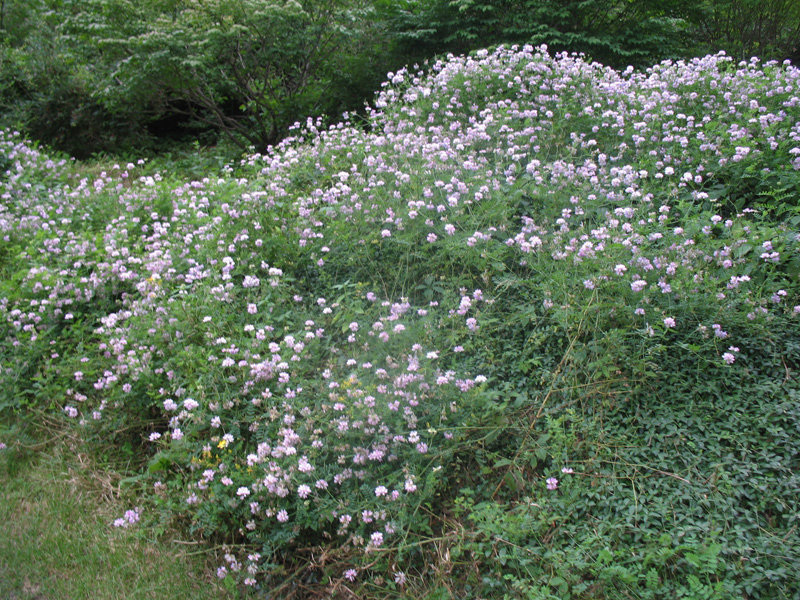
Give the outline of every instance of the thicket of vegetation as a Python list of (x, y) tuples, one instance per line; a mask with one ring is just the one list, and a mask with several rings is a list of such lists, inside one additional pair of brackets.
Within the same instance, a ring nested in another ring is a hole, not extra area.
[[(94, 172), (44, 153), (17, 135), (4, 132), (0, 145), (4, 169), (0, 191), (0, 412), (10, 415), (56, 415), (88, 445), (127, 459), (129, 504), (113, 525), (154, 534), (180, 526), (225, 549), (216, 575), (258, 597), (427, 598), (792, 598), (797, 596), (800, 428), (800, 207), (800, 70), (778, 62), (741, 61), (718, 55), (622, 72), (528, 46), (444, 59), (423, 72), (396, 70), (360, 123), (345, 121), (328, 129), (312, 118), (269, 151), (248, 155), (217, 173), (187, 179), (141, 162), (110, 164)], [(3, 431), (4, 460), (12, 465), (19, 446), (13, 430)]]
[(335, 121), (343, 111), (361, 111), (388, 72), (450, 52), (460, 54), (500, 44), (546, 44), (554, 51), (584, 52), (588, 58), (616, 68), (645, 67), (665, 59), (685, 58), (724, 50), (737, 60), (758, 56), (764, 60), (796, 57), (800, 42), (800, 0), (262, 0), (1, 0), (0, 13), (0, 121), (73, 156), (88, 157), (98, 152), (131, 153), (161, 149), (170, 137), (215, 144), (220, 136), (242, 148), (253, 145), (258, 152), (281, 141), (295, 121), (327, 114)]

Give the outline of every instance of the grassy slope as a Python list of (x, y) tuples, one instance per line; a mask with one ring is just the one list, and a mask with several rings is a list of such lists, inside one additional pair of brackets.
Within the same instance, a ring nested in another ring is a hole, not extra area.
[[(798, 451), (798, 295), (796, 123), (789, 117), (799, 73), (777, 67), (735, 67), (715, 58), (624, 77), (572, 60), (503, 52), (482, 60), (453, 58), (428, 80), (405, 73), (384, 94), (370, 130), (305, 131), (306, 138), (239, 167), (235, 176), (188, 184), (150, 179), (132, 183), (116, 169), (81, 187), (83, 196), (52, 195), (52, 207), (17, 185), (20, 205), (54, 220), (68, 214), (79, 241), (62, 250), (41, 222), (26, 217), (2, 263), (8, 304), (7, 372), (18, 377), (12, 402), (66, 405), (88, 421), (81, 434), (151, 461), (144, 479), (164, 478), (170, 491), (147, 499), (149, 515), (172, 511), (209, 535), (246, 542), (239, 562), (255, 547), (277, 564), (262, 565), (265, 589), (363, 597), (661, 598), (790, 597), (797, 591)], [(58, 301), (73, 300), (57, 273), (93, 300), (70, 304), (71, 323), (46, 307), (36, 341), (24, 328), (30, 299), (52, 291)], [(366, 510), (387, 513), (396, 536), (363, 517)], [(287, 488), (266, 490), (265, 475), (277, 472)], [(301, 491), (323, 477), (335, 492)], [(380, 551), (363, 542), (383, 530), (387, 539)], [(40, 179), (59, 175), (31, 158)], [(298, 468), (300, 455), (311, 457), (313, 477)], [(387, 503), (385, 486), (396, 490), (401, 502)], [(344, 513), (355, 515), (353, 528), (339, 527)], [(386, 430), (364, 428), (374, 418)], [(367, 465), (354, 478), (350, 464)], [(260, 442), (280, 446), (261, 453)], [(29, 262), (18, 273), (17, 255)], [(178, 409), (190, 397), (198, 406)]]

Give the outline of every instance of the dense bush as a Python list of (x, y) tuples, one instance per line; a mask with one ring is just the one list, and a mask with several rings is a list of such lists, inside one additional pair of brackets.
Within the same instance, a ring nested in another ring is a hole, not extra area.
[(800, 57), (800, 3), (796, 0), (716, 0), (693, 3), (687, 7), (687, 14), (692, 26), (691, 31), (698, 49), (713, 50), (724, 49), (737, 60), (746, 60), (753, 56), (782, 59), (790, 57), (796, 66)]
[(397, 59), (383, 21), (380, 3), (352, 0), (258, 2), (250, 0), (157, 3), (125, 0), (98, 0), (54, 3), (38, 0), (26, 7), (10, 1), (1, 45), (4, 74), (0, 78), (0, 110), (3, 120), (70, 154), (88, 157), (95, 152), (130, 152), (131, 146), (148, 147), (152, 137), (225, 135), (243, 148), (250, 146), (262, 149), (281, 140), (296, 120), (325, 114), (336, 117), (346, 110), (359, 110)]
[[(97, 97), (98, 75), (92, 63), (99, 60), (93, 46), (71, 47), (59, 32), (56, 20), (40, 6), (33, 2), (34, 8), (28, 7), (29, 13), (12, 29), (18, 34), (19, 40), (10, 34), (0, 38), (0, 116), (5, 127), (21, 127), (31, 136), (72, 155), (86, 157), (95, 152), (120, 151), (135, 145), (140, 146), (147, 142), (143, 124), (144, 116), (141, 110), (134, 110), (123, 113), (112, 110)], [(45, 15), (36, 14), (36, 7)]]
[(554, 51), (576, 52), (608, 66), (644, 68), (658, 61), (725, 51), (738, 60), (758, 56), (763, 60), (796, 58), (800, 42), (800, 0), (736, 0), (688, 2), (684, 0), (309, 0), (228, 0), (151, 2), (147, 0), (7, 0), (0, 5), (0, 124), (83, 159), (99, 152), (133, 155), (133, 147), (150, 153), (177, 139), (213, 144), (222, 137), (244, 150), (252, 146), (259, 152), (281, 141), (295, 121), (325, 115), (328, 123), (337, 121), (343, 112), (361, 112), (388, 71), (416, 63), (424, 64), (448, 53), (460, 54), (504, 44), (546, 44)]
[(408, 52), (414, 53), (415, 47), (422, 44), (430, 54), (445, 52), (462, 53), (499, 44), (546, 44), (554, 50), (580, 52), (604, 64), (623, 68), (628, 65), (643, 67), (663, 59), (682, 55), (687, 49), (685, 36), (686, 12), (680, 2), (653, 2), (648, 0), (432, 0), (420, 4), (420, 8), (399, 25), (409, 43)]
[(414, 10), (398, 14), (392, 22), (405, 44), (403, 53), (417, 60), (439, 53), (450, 52), (457, 54), (501, 44), (545, 44), (558, 51), (579, 52), (606, 65), (621, 68), (631, 65), (642, 68), (665, 59), (686, 58), (724, 50), (738, 60), (758, 56), (764, 59), (797, 59), (800, 46), (800, 2), (796, 0), (736, 0), (687, 2), (683, 0), (657, 1), (643, 0), (431, 0), (417, 3)]
[(187, 181), (131, 163), (89, 174), (47, 158), (16, 136), (5, 133), (0, 149), (6, 163), (0, 214), (1, 411), (57, 408), (89, 442), (117, 445), (138, 469), (126, 482), (143, 492), (117, 526), (179, 522), (228, 549), (218, 575), (276, 596), (317, 592), (342, 597), (663, 598), (791, 597), (797, 593), (798, 443), (798, 383), (800, 123), (796, 116), (800, 70), (779, 63), (735, 62), (722, 55), (622, 72), (529, 46), (438, 61), (427, 75), (402, 70), (391, 74), (363, 128), (344, 123), (327, 129), (311, 119), (277, 147), (230, 166), (224, 176)]

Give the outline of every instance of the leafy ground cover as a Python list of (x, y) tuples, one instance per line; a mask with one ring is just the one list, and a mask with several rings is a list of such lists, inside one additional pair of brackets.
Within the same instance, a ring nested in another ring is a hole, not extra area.
[(326, 130), (311, 120), (269, 153), (247, 156), (220, 174), (190, 181), (134, 163), (113, 165), (91, 177), (9, 133), (2, 134), (1, 287), (2, 410), (8, 415), (49, 409), (70, 424), (89, 447), (112, 448), (136, 469), (125, 481), (136, 501), (113, 521), (117, 528), (189, 528), (197, 538), (227, 547), (216, 576), (258, 597), (685, 598), (790, 598), (798, 593), (797, 566), (800, 309), (799, 287), (800, 71), (783, 63), (733, 62), (723, 55), (621, 72), (528, 46), (441, 60), (427, 73), (393, 72), (365, 122), (346, 122)]

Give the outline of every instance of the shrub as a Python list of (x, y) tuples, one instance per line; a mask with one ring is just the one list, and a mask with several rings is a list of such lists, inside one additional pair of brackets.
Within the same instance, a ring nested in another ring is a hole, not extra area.
[(233, 165), (220, 177), (183, 181), (127, 164), (81, 180), (61, 178), (59, 167), (14, 138), (2, 146), (9, 169), (3, 188), (2, 236), (14, 253), (4, 256), (3, 385), (6, 410), (55, 404), (87, 438), (126, 445), (138, 462), (142, 521), (177, 520), (228, 549), (218, 574), (279, 595), (297, 582), (333, 596), (594, 597), (788, 597), (797, 591), (790, 566), (798, 559), (790, 541), (797, 514), (796, 369), (800, 361), (797, 233), (791, 226), (800, 169), (795, 110), (799, 70), (774, 63), (734, 63), (723, 54), (620, 73), (577, 57), (525, 46), (437, 62), (428, 73), (393, 72), (364, 128), (309, 121), (278, 146)]

